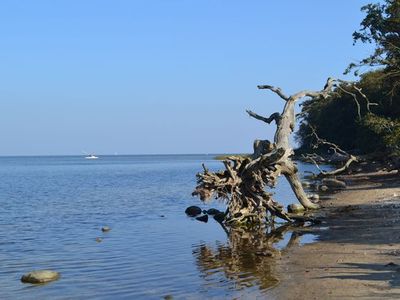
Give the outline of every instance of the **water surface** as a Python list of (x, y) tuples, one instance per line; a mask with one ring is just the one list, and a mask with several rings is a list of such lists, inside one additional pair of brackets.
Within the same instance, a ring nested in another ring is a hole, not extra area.
[[(239, 232), (232, 232), (229, 236), (213, 219), (206, 224), (187, 217), (184, 213), (186, 207), (194, 204), (205, 208), (216, 207), (222, 208), (222, 204), (202, 205), (198, 199), (190, 196), (195, 186), (195, 174), (200, 171), (202, 161), (213, 170), (222, 165), (210, 155), (159, 156), (103, 156), (96, 160), (86, 160), (82, 157), (74, 156), (42, 157), (0, 157), (0, 299), (159, 299), (169, 294), (176, 298), (230, 298), (242, 295), (260, 295), (278, 282), (278, 274), (274, 274), (274, 261), (266, 251), (283, 248), (293, 240), (287, 235), (269, 235), (264, 233), (245, 236)], [(36, 286), (20, 283), (21, 274), (34, 269), (53, 269), (61, 272), (61, 279), (46, 285)], [(276, 198), (284, 204), (295, 202), (287, 183), (282, 181), (276, 191)], [(99, 229), (106, 225), (113, 229), (105, 234)], [(312, 169), (311, 166), (300, 165), (301, 170)], [(103, 242), (97, 242), (95, 238), (101, 238)]]

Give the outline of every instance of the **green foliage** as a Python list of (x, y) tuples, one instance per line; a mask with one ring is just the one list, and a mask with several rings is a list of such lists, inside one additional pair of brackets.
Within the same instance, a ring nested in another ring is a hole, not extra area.
[[(346, 71), (354, 70), (357, 76), (361, 66), (377, 66), (381, 68), (361, 74), (360, 78), (356, 85), (367, 97), (368, 101), (363, 96), (354, 89), (350, 91), (350, 87), (343, 86), (336, 89), (334, 94), (327, 99), (309, 100), (303, 103), (300, 128), (297, 134), (297, 139), (300, 143), (303, 150), (312, 148), (314, 141), (309, 125), (313, 126), (320, 137), (337, 144), (347, 150), (357, 150), (363, 153), (378, 151), (395, 152), (400, 152), (400, 19), (400, 0), (386, 0), (384, 4), (369, 4), (361, 8), (367, 14), (361, 24), (361, 29), (353, 34), (354, 42), (372, 43), (376, 45), (375, 52), (357, 64), (351, 64)], [(357, 102), (352, 95), (345, 93), (343, 89), (357, 95)], [(377, 104), (369, 106), (367, 101)]]
[(368, 114), (363, 120), (362, 125), (365, 130), (370, 131), (370, 135), (375, 136), (380, 138), (380, 144), (385, 146), (386, 149), (393, 153), (399, 153), (400, 149), (400, 120), (392, 120), (388, 118), (382, 117), (372, 114)]
[(357, 67), (365, 65), (370, 66), (384, 66), (387, 75), (399, 78), (398, 69), (399, 71), (400, 55), (400, 38), (399, 34), (400, 30), (400, 0), (386, 0), (384, 4), (369, 4), (362, 7), (361, 10), (367, 14), (361, 23), (361, 29), (353, 33), (354, 43), (358, 42), (367, 43), (372, 43), (376, 46), (375, 50), (371, 55), (364, 59), (358, 64), (352, 63), (347, 70), (356, 69), (356, 74), (359, 72)]

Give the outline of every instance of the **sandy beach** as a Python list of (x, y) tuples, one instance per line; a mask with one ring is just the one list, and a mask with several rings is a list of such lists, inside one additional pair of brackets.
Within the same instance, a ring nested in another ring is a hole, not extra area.
[(340, 177), (348, 183), (348, 188), (334, 195), (334, 199), (321, 201), (322, 208), (320, 212), (323, 222), (320, 227), (315, 229), (318, 236), (318, 241), (301, 247), (291, 247), (282, 258), (278, 264), (278, 271), (281, 277), (281, 282), (270, 294), (276, 299), (322, 299), (331, 298), (350, 299), (354, 298), (377, 299), (400, 299), (400, 176), (394, 172), (371, 172)]

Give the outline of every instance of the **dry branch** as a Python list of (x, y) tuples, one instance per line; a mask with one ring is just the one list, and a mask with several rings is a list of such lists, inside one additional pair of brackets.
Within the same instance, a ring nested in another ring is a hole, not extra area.
[(331, 171), (325, 171), (320, 168), (318, 164), (313, 155), (303, 155), (303, 158), (313, 163), (317, 168), (321, 172), (316, 176), (321, 177), (334, 176), (339, 174), (347, 170), (353, 162), (357, 162), (358, 158), (350, 154), (342, 149), (336, 144), (325, 140), (319, 137), (314, 127), (310, 125), (309, 126), (311, 130), (311, 135), (315, 138), (316, 142), (315, 147), (319, 147), (321, 145), (325, 145), (327, 146), (336, 153), (343, 155), (347, 159), (345, 164), (341, 167)]

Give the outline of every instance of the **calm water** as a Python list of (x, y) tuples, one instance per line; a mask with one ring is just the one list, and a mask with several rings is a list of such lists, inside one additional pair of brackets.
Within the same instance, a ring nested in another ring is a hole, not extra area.
[[(206, 224), (189, 218), (183, 213), (186, 207), (194, 204), (205, 208), (214, 207), (221, 208), (221, 204), (202, 205), (198, 199), (190, 196), (195, 184), (195, 173), (201, 170), (202, 161), (211, 169), (220, 168), (220, 163), (213, 160), (213, 156), (104, 156), (97, 160), (89, 161), (79, 157), (0, 157), (0, 299), (159, 299), (171, 294), (174, 298), (230, 298), (245, 295), (261, 295), (269, 288), (277, 283), (279, 275), (274, 273), (274, 260), (259, 252), (268, 249), (281, 249), (298, 238), (280, 232), (272, 234), (259, 233), (248, 235), (233, 231), (228, 238), (226, 232), (212, 219)], [(53, 269), (61, 272), (61, 280), (40, 286), (34, 286), (20, 283), (21, 274), (34, 269)], [(286, 204), (295, 201), (285, 181), (277, 189), (276, 199)], [(103, 234), (100, 229), (106, 225), (113, 229)], [(300, 165), (301, 170), (312, 167)], [(98, 237), (103, 238), (102, 242), (95, 242)]]

